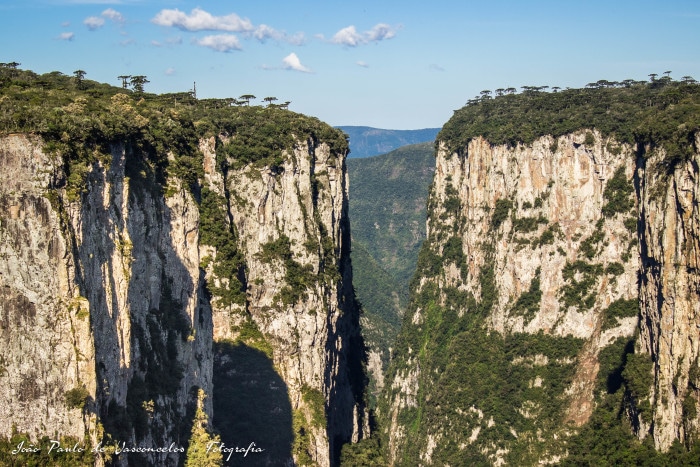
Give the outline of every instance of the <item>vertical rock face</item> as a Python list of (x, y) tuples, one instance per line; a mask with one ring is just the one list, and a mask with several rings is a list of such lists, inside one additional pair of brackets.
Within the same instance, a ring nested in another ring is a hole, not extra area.
[[(428, 203), (428, 239), (419, 259), (413, 303), (399, 344), (383, 416), (391, 421), (388, 430), (390, 459), (397, 464), (423, 463), (439, 465), (445, 462), (535, 463), (555, 461), (566, 453), (560, 440), (568, 434), (561, 421), (581, 426), (593, 412), (600, 351), (620, 339), (630, 339), (637, 324), (637, 243), (633, 177), (635, 167), (632, 149), (593, 132), (582, 131), (555, 139), (543, 136), (530, 145), (494, 146), (482, 138), (473, 139), (463, 151), (450, 153), (441, 143), (436, 156), (436, 172)], [(619, 314), (620, 304), (632, 309)]]
[[(193, 195), (177, 177), (160, 182), (143, 154), (130, 145), (118, 144), (85, 168), (83, 181), (76, 195), (67, 190), (64, 160), (44, 153), (42, 140), (20, 134), (0, 138), (0, 253), (0, 378), (8, 389), (0, 394), (1, 432), (8, 435), (13, 427), (32, 436), (72, 436), (94, 444), (106, 438), (131, 446), (187, 446), (200, 388), (205, 392), (204, 409), (210, 420), (220, 424), (226, 447), (247, 447), (252, 442), (267, 453), (258, 455), (261, 462), (335, 465), (343, 443), (358, 439), (366, 431), (362, 395), (364, 384), (361, 340), (350, 265), (345, 155), (312, 137), (281, 153), (274, 163), (241, 164), (216, 154), (232, 137), (223, 136), (199, 141), (204, 171), (200, 192)], [(160, 464), (184, 458), (182, 453), (131, 454), (130, 460)], [(111, 459), (127, 463), (125, 453)], [(255, 429), (256, 418), (266, 425)]]
[[(210, 394), (212, 387), (211, 311), (202, 288), (198, 264), (198, 210), (191, 196), (180, 190), (166, 200), (136, 167), (128, 167), (143, 156), (117, 144), (103, 163), (95, 163), (86, 175), (84, 193), (79, 200), (71, 200), (57, 187), (63, 179), (61, 161), (44, 155), (41, 141), (18, 135), (4, 138), (0, 155), (9, 171), (4, 173), (2, 248), (7, 252), (3, 266), (3, 345), (10, 388), (32, 387), (19, 398), (29, 411), (18, 411), (14, 391), (3, 392), (7, 423), (15, 423), (18, 429), (32, 434), (71, 435), (80, 439), (89, 433), (91, 442), (100, 442), (105, 431), (116, 443), (157, 447), (174, 442), (182, 446), (189, 435), (188, 408), (193, 403), (197, 387)], [(179, 454), (158, 453), (147, 457), (158, 464)], [(66, 395), (82, 389), (82, 401), (70, 402)]]
[[(245, 300), (226, 306), (214, 295), (214, 336), (216, 340), (237, 339), (246, 342), (243, 329), (251, 325), (261, 333), (261, 339), (250, 341), (266, 352), (287, 390), (295, 423), (295, 438), (300, 439), (299, 431), (304, 432), (303, 442), (294, 446), (292, 452), (298, 462), (309, 461), (322, 465), (335, 465), (341, 444), (362, 435), (362, 395), (363, 375), (360, 365), (362, 348), (349, 259), (349, 225), (347, 217), (347, 178), (344, 154), (334, 153), (328, 145), (311, 139), (299, 141), (293, 150), (285, 152), (276, 166), (252, 165), (228, 169), (221, 173), (205, 162), (209, 189), (226, 199), (227, 213), (245, 269), (240, 281), (245, 283)], [(204, 149), (205, 160), (214, 161), (214, 142)], [(262, 381), (261, 392), (279, 391)], [(215, 263), (218, 252), (213, 248), (212, 255)], [(226, 138), (217, 143), (225, 147)]]
[(457, 463), (528, 464), (555, 462), (567, 455), (566, 440), (590, 419), (600, 394), (614, 394), (621, 386), (627, 415), (638, 438), (652, 437), (655, 448), (665, 452), (676, 440), (690, 446), (699, 433), (697, 404), (700, 394), (700, 274), (700, 216), (698, 205), (700, 186), (700, 142), (696, 135), (692, 153), (672, 158), (664, 150), (623, 145), (594, 131), (583, 130), (556, 139), (547, 136), (517, 147), (495, 146), (481, 138), (472, 139), (463, 150), (451, 152), (441, 143), (436, 155), (436, 173), (429, 199), (428, 240), (419, 259), (412, 306), (397, 348), (380, 417), (387, 420), (386, 438), (391, 462), (397, 465)]
[[(700, 395), (700, 375), (698, 357), (700, 353), (700, 220), (699, 204), (700, 184), (700, 154), (696, 153), (671, 165), (663, 150), (658, 150), (640, 161), (639, 177), (641, 247), (640, 301), (642, 314), (638, 347), (653, 359), (653, 382), (649, 398), (651, 412), (635, 414), (640, 437), (652, 434), (655, 446), (663, 450), (668, 449), (675, 439), (688, 444), (698, 435), (700, 426), (696, 408)], [(695, 148), (700, 147), (700, 141), (696, 135)]]
[(83, 384), (94, 399), (96, 387), (94, 347), (89, 317), (89, 305), (72, 280), (73, 259), (72, 246), (63, 233), (60, 218), (44, 195), (53, 173), (58, 169), (42, 151), (38, 140), (16, 135), (0, 139), (0, 158), (3, 169), (0, 173), (0, 255), (0, 295), (1, 380), (4, 390), (0, 392), (1, 432), (11, 434), (13, 423), (19, 431), (30, 432), (62, 433), (81, 439), (88, 428), (94, 429), (95, 420), (82, 416), (79, 409), (65, 407), (64, 393)]

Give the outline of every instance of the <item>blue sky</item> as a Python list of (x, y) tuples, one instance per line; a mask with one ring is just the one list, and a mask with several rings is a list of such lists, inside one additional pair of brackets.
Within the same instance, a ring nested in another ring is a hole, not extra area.
[(671, 77), (692, 76), (700, 81), (700, 1), (692, 0), (586, 0), (394, 1), (382, 0), (326, 1), (203, 0), (2, 0), (0, 7), (0, 62), (15, 61), (38, 73), (58, 71), (68, 74), (82, 68), (87, 78), (120, 86), (119, 75), (147, 75), (146, 91), (159, 93), (191, 90), (195, 81), (199, 97), (236, 97), (245, 94), (291, 101), (289, 109), (319, 118), (333, 125), (363, 125), (395, 129), (412, 129), (442, 126), (456, 110), (482, 90), (505, 87), (536, 86), (582, 87), (595, 80), (647, 79), (647, 74), (672, 71)]

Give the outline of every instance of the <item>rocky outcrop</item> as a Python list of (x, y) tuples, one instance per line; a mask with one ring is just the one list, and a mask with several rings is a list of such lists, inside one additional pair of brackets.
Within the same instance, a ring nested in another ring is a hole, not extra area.
[[(428, 242), (420, 256), (412, 306), (398, 346), (381, 415), (389, 424), (385, 433), (391, 463), (406, 465), (416, 461), (427, 465), (460, 459), (472, 462), (537, 464), (555, 462), (567, 455), (566, 440), (590, 419), (600, 394), (624, 383), (601, 379), (602, 365), (608, 365), (602, 377), (612, 371), (610, 356), (625, 349), (624, 397), (627, 416), (639, 439), (651, 436), (657, 450), (666, 451), (676, 441), (690, 446), (698, 433), (699, 365), (699, 223), (700, 161), (697, 150), (685, 155), (668, 154), (662, 147), (624, 145), (595, 131), (582, 130), (556, 138), (544, 136), (530, 144), (513, 147), (493, 145), (481, 137), (470, 140), (467, 147), (451, 152), (443, 142), (436, 153), (436, 173), (429, 199)], [(461, 376), (463, 380), (447, 394), (437, 388)], [(504, 414), (498, 402), (506, 399), (517, 415)], [(499, 387), (514, 383), (500, 397)], [(470, 398), (460, 391), (482, 394)], [(700, 146), (697, 136), (693, 148)]]

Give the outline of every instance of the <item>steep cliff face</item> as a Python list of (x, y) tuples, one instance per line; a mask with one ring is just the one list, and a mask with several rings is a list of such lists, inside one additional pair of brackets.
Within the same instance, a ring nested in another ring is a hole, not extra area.
[[(363, 347), (359, 331), (359, 318), (352, 288), (352, 273), (349, 261), (349, 226), (347, 216), (347, 178), (344, 154), (332, 151), (328, 144), (310, 139), (297, 142), (293, 150), (285, 151), (275, 165), (251, 165), (236, 167), (232, 160), (219, 160), (223, 171), (217, 171), (216, 148), (225, 153), (230, 140), (224, 136), (217, 141), (211, 139), (203, 148), (208, 189), (224, 200), (231, 229), (243, 268), (237, 281), (245, 284), (245, 299), (228, 305), (214, 293), (214, 336), (217, 341), (235, 339), (266, 352), (288, 393), (296, 440), (293, 451), (299, 463), (336, 464), (341, 444), (362, 436), (364, 420), (362, 401), (363, 375), (361, 365)], [(213, 247), (207, 272), (214, 278), (218, 251)], [(261, 380), (258, 390), (273, 394), (280, 389)], [(265, 428), (259, 435), (264, 436), (270, 431)]]
[(85, 420), (78, 409), (70, 410), (63, 405), (63, 393), (84, 383), (94, 399), (96, 387), (94, 348), (88, 315), (88, 305), (71, 279), (72, 246), (62, 233), (61, 220), (43, 193), (56, 169), (49, 158), (41, 151), (39, 141), (17, 135), (0, 139), (0, 155), (3, 164), (1, 194), (2, 212), (0, 233), (2, 256), (0, 280), (2, 284), (2, 386), (8, 389), (2, 392), (2, 433), (9, 433), (14, 423), (20, 431), (34, 432), (40, 429), (50, 433), (59, 432), (81, 439), (89, 426), (94, 430), (95, 420)]
[(696, 151), (700, 146), (700, 140), (697, 134), (694, 142), (695, 154), (670, 164), (666, 152), (662, 149), (653, 151), (640, 161), (639, 178), (641, 259), (640, 284), (640, 301), (642, 315), (638, 347), (653, 360), (653, 381), (648, 400), (642, 401), (648, 408), (646, 412), (638, 411), (633, 414), (640, 438), (651, 433), (656, 447), (666, 451), (676, 439), (687, 445), (691, 444), (700, 432), (697, 404), (700, 396), (700, 375), (698, 358), (700, 350), (700, 217), (699, 207), (700, 183), (700, 154)]
[[(9, 391), (3, 393), (3, 410), (7, 410), (3, 432), (9, 433), (11, 423), (21, 431), (39, 435), (88, 437), (93, 446), (107, 433), (115, 442), (131, 445), (166, 446), (189, 436), (188, 408), (193, 404), (197, 387), (210, 394), (212, 387), (211, 311), (202, 288), (198, 265), (198, 210), (191, 196), (181, 189), (165, 200), (129, 162), (142, 156), (121, 145), (112, 146), (112, 152), (90, 168), (86, 175), (85, 193), (78, 200), (70, 200), (58, 186), (65, 183), (62, 160), (42, 153), (43, 142), (36, 138), (16, 135), (3, 138), (0, 154), (7, 170), (3, 172), (3, 354)], [(151, 462), (164, 462), (167, 457), (178, 459), (178, 453), (150, 455)]]
[(689, 446), (698, 434), (698, 289), (698, 155), (672, 158), (662, 149), (627, 145), (589, 129), (554, 138), (547, 136), (514, 147), (493, 145), (483, 138), (474, 138), (460, 151), (451, 151), (441, 142), (436, 155), (436, 173), (428, 203), (428, 242), (423, 246), (413, 287), (413, 303), (399, 342), (380, 416), (387, 421), (385, 436), (390, 462), (398, 465), (485, 462), (493, 464), (531, 464), (556, 462), (568, 456), (571, 436), (584, 426), (607, 394), (624, 392), (624, 408), (638, 438), (652, 437), (657, 450), (666, 451), (676, 439)]
[[(352, 283), (347, 212), (346, 148), (336, 147), (308, 132), (285, 150), (282, 142), (264, 158), (240, 159), (261, 149), (224, 130), (219, 136), (178, 143), (187, 153), (163, 142), (167, 155), (152, 152), (162, 143), (131, 138), (76, 162), (47, 148), (53, 142), (32, 136), (15, 134), (0, 139), (1, 184), (0, 201), (0, 317), (2, 378), (10, 390), (2, 392), (2, 434), (9, 435), (14, 428), (33, 437), (71, 436), (90, 448), (101, 441), (150, 448), (182, 447), (184, 452), (129, 454), (129, 461), (162, 464), (182, 460), (190, 436), (199, 390), (204, 390), (204, 412), (221, 433), (222, 449), (254, 447), (255, 462), (328, 466), (337, 464), (342, 444), (361, 438), (368, 430), (363, 405), (363, 347)], [(127, 463), (127, 453), (111, 455), (112, 462)], [(115, 98), (131, 112), (135, 111), (123, 94)], [(224, 451), (233, 463), (242, 451)], [(249, 109), (270, 117), (274, 110)], [(277, 118), (294, 118), (279, 110)], [(237, 143), (238, 158), (230, 155)]]

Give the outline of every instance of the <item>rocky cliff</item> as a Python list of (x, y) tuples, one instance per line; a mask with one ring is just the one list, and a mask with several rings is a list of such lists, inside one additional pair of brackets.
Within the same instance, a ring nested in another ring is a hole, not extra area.
[[(190, 194), (180, 189), (165, 199), (145, 183), (125, 177), (128, 159), (141, 157), (122, 145), (113, 145), (111, 153), (87, 172), (85, 191), (78, 200), (70, 201), (59, 186), (65, 183), (62, 159), (49, 156), (42, 150), (43, 140), (20, 134), (2, 138), (0, 149), (3, 167), (2, 217), (3, 345), (4, 376), (8, 390), (2, 392), (4, 416), (3, 433), (11, 433), (12, 427), (32, 435), (87, 437), (88, 448), (109, 440), (135, 445), (161, 447), (187, 440), (191, 424), (187, 417), (194, 387), (212, 392), (212, 316), (199, 271), (197, 207)], [(177, 452), (150, 456), (153, 462), (165, 462), (167, 458), (178, 459)]]
[[(422, 248), (412, 286), (412, 301), (394, 354), (379, 415), (383, 425), (382, 441), (391, 465), (528, 465), (597, 459), (650, 458), (678, 443), (690, 449), (697, 438), (698, 340), (698, 140), (689, 123), (696, 107), (673, 108), (652, 122), (627, 94), (603, 90), (598, 95), (609, 115), (590, 118), (591, 126), (565, 131), (558, 127), (566, 110), (583, 116), (598, 104), (583, 92), (573, 91), (567, 96), (525, 95), (472, 105), (456, 115), (444, 129), (436, 149), (436, 171), (428, 201), (427, 241)], [(626, 127), (607, 128), (609, 117), (626, 98), (635, 135)], [(677, 118), (672, 139), (658, 123)], [(652, 438), (655, 450), (632, 440)]]
[[(216, 169), (216, 146), (224, 154), (229, 143), (227, 135), (217, 140), (212, 138), (202, 144), (207, 189), (223, 203), (241, 266), (237, 288), (244, 284), (245, 300), (235, 300), (230, 304), (214, 292), (214, 337), (216, 341), (238, 340), (266, 353), (284, 384), (284, 389), (262, 380), (254, 382), (255, 390), (274, 394), (283, 389), (288, 393), (296, 440), (294, 450), (298, 463), (314, 462), (320, 465), (334, 465), (342, 443), (361, 437), (367, 422), (362, 404), (364, 379), (362, 367), (363, 346), (359, 331), (358, 311), (355, 302), (349, 258), (349, 225), (347, 217), (347, 178), (344, 154), (332, 151), (330, 145), (311, 139), (300, 141), (273, 166), (248, 165), (239, 167), (218, 158), (223, 171)], [(220, 250), (206, 246), (207, 276), (218, 282), (216, 264)], [(261, 427), (260, 436), (269, 433), (269, 427)]]
[[(0, 137), (0, 252), (0, 301), (1, 375), (3, 381), (1, 434), (25, 433), (29, 441), (43, 447), (41, 437), (70, 439), (89, 449), (99, 443), (139, 448), (143, 452), (119, 453), (110, 447), (95, 462), (147, 462), (160, 465), (184, 461), (201, 389), (205, 395), (202, 409), (221, 438), (224, 459), (233, 462), (251, 445), (257, 462), (270, 464), (335, 465), (343, 443), (359, 440), (367, 430), (363, 402), (363, 348), (352, 283), (347, 212), (346, 142), (340, 133), (314, 119), (273, 108), (207, 110), (205, 105), (163, 109), (164, 101), (134, 100), (126, 94), (110, 92), (104, 100), (73, 96), (61, 103), (37, 130)], [(39, 121), (44, 109), (35, 110)]]
[(667, 152), (660, 148), (638, 161), (638, 194), (640, 202), (640, 303), (642, 311), (638, 344), (641, 351), (651, 357), (653, 378), (648, 401), (651, 409), (643, 413), (635, 412), (633, 416), (640, 438), (651, 434), (655, 446), (667, 451), (675, 440), (687, 445), (692, 444), (700, 432), (697, 404), (700, 397), (700, 375), (698, 358), (700, 354), (700, 218), (699, 206), (700, 186), (700, 138), (697, 134), (693, 142), (696, 152), (683, 160), (669, 160)]

